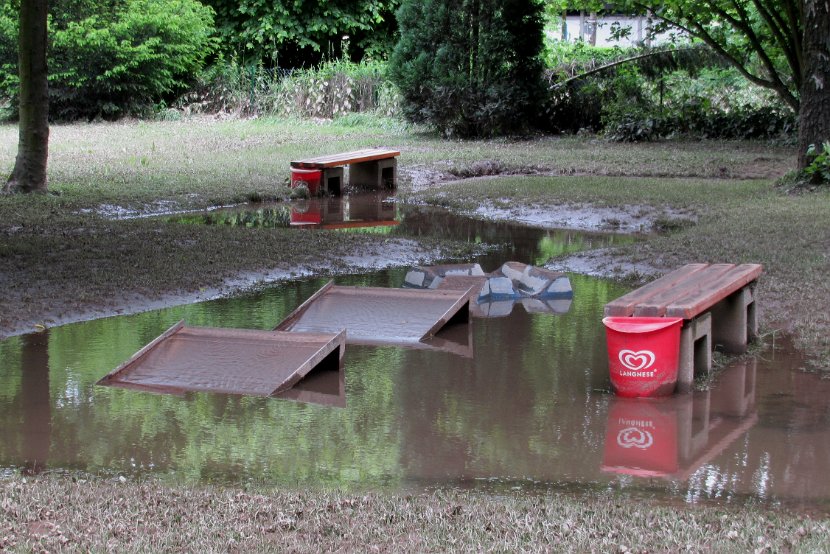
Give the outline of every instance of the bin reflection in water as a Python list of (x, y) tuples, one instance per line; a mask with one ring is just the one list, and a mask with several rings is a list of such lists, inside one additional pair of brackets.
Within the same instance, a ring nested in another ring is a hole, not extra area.
[(710, 390), (663, 398), (635, 399), (614, 397), (609, 408), (602, 471), (645, 477), (663, 477), (673, 479), (685, 479), (705, 463), (715, 457), (757, 422), (757, 413), (755, 409), (755, 360), (742, 360), (725, 369)]
[(294, 226), (313, 226), (330, 229), (362, 227), (394, 226), (400, 223), (396, 204), (392, 194), (387, 192), (353, 194), (339, 197), (312, 198), (293, 202), (291, 207), (290, 224)]

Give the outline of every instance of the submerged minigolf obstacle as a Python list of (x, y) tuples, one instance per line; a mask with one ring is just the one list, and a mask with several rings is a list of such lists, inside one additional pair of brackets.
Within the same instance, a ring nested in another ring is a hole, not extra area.
[(404, 288), (444, 290), (460, 290), (472, 287), (470, 311), (474, 317), (501, 317), (509, 315), (516, 304), (521, 304), (528, 313), (548, 313), (563, 314), (569, 311), (573, 296), (570, 280), (565, 274), (514, 261), (504, 263), (499, 269), (486, 274), (479, 264), (454, 264), (430, 266), (420, 266), (410, 269), (405, 278)]
[(408, 347), (428, 347), (431, 340), (443, 329), (456, 323), (469, 323), (471, 291), (467, 287), (463, 290), (424, 290), (372, 287), (337, 286), (330, 281), (275, 327), (276, 331), (296, 332), (329, 333), (336, 329), (345, 329), (347, 344), (382, 345), (392, 345)]
[(290, 333), (254, 330), (187, 327), (183, 321), (179, 321), (102, 379), (96, 384), (161, 393), (209, 392), (259, 396), (271, 396), (287, 390), (315, 369), (339, 370), (345, 347), (345, 333), (342, 329), (336, 333)]

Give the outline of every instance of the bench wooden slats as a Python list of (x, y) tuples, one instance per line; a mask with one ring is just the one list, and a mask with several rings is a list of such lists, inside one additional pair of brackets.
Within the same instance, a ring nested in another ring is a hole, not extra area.
[(325, 169), (344, 165), (368, 162), (384, 159), (392, 158), (400, 155), (400, 151), (384, 148), (372, 148), (337, 154), (323, 156), (293, 161), (289, 162), (292, 168), (305, 169)]
[(632, 316), (638, 304), (647, 301), (655, 295), (668, 288), (675, 286), (690, 275), (705, 268), (709, 264), (689, 264), (677, 270), (661, 277), (607, 304), (605, 308), (605, 316), (619, 316), (623, 317)]
[(677, 300), (668, 306), (666, 310), (666, 316), (673, 317), (693, 318), (758, 278), (762, 271), (762, 266), (758, 264), (743, 264), (733, 267), (730, 271), (708, 284), (702, 285), (707, 287), (685, 297)]
[(701, 293), (708, 284), (728, 273), (730, 269), (735, 266), (729, 264), (713, 264), (705, 267), (688, 275), (671, 287), (658, 292), (648, 300), (639, 304), (634, 311), (634, 316), (660, 317), (665, 316), (668, 306), (683, 298)]
[(605, 314), (609, 316), (665, 316), (692, 319), (715, 304), (758, 278), (762, 271), (762, 266), (758, 264), (689, 264), (617, 299), (606, 305)]

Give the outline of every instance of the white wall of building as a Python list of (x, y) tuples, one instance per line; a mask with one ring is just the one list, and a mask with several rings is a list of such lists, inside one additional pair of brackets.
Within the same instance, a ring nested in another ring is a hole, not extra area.
[[(596, 46), (615, 46), (628, 47), (642, 45), (647, 39), (651, 21), (648, 17), (601, 16), (596, 19), (597, 28), (596, 39)], [(561, 21), (553, 25), (549, 33), (549, 38), (557, 40), (566, 40), (570, 42), (575, 42), (581, 39), (590, 43), (592, 19), (587, 13), (584, 16), (574, 15), (568, 15), (565, 20), (565, 37), (561, 29)], [(630, 28), (630, 35), (620, 40), (614, 40), (611, 35), (613, 26), (616, 23), (624, 28)], [(649, 46), (668, 42), (678, 31), (657, 34), (650, 42)]]

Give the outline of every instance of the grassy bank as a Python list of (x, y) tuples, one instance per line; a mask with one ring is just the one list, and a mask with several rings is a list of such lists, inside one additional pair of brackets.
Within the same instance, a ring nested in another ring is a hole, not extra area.
[[(672, 221), (668, 216), (663, 224), (674, 232), (633, 245), (619, 247), (602, 258), (606, 274), (613, 274), (616, 265), (625, 266), (622, 262), (646, 265), (667, 271), (690, 262), (762, 263), (766, 269), (759, 285), (759, 301), (763, 331), (769, 333), (779, 331), (794, 332), (798, 346), (809, 354), (816, 369), (830, 370), (830, 320), (826, 311), (830, 301), (830, 287), (826, 277), (830, 269), (830, 190), (792, 196), (778, 191), (771, 180), (573, 177), (569, 178), (534, 177), (520, 179), (470, 180), (424, 191), (418, 196), (426, 202), (448, 206), (463, 211), (485, 206), (499, 206), (508, 200), (512, 205), (540, 207), (551, 210), (566, 210), (572, 205), (627, 206), (634, 212), (641, 206), (658, 207), (680, 219)], [(642, 283), (642, 275), (618, 275)]]
[[(534, 205), (553, 211), (572, 205), (650, 207), (665, 211), (670, 234), (603, 253), (603, 272), (613, 275), (617, 260), (635, 260), (666, 270), (691, 261), (761, 262), (766, 267), (759, 291), (763, 329), (792, 329), (819, 368), (827, 365), (830, 293), (826, 280), (830, 242), (830, 192), (788, 197), (773, 188), (773, 179), (788, 170), (794, 160), (791, 149), (745, 142), (617, 144), (578, 138), (445, 142), (395, 122), (354, 117), (327, 124), (263, 121), (198, 121), (59, 126), (52, 129), (50, 188), (60, 196), (0, 198), (0, 335), (98, 313), (136, 310), (152, 301), (169, 304), (186, 301), (206, 290), (233, 291), (227, 280), (251, 273), (314, 271), (344, 271), (343, 255), (388, 257), (394, 246), (404, 253), (395, 263), (408, 264), (422, 257), (467, 257), (473, 247), (464, 243), (421, 243), (405, 238), (236, 227), (183, 225), (152, 219), (113, 220), (105, 214), (203, 208), (255, 199), (284, 199), (290, 159), (378, 145), (400, 148), (400, 196), (468, 211), (486, 205), (521, 210)], [(0, 479), (0, 550), (180, 550), (313, 551), (332, 550), (431, 551), (464, 550), (826, 551), (829, 522), (745, 507), (675, 509), (611, 494), (524, 496), (445, 492), (408, 497), (367, 494), (178, 487), (69, 476)], [(0, 170), (10, 172), (15, 152), (16, 128), (1, 127)], [(450, 185), (443, 180), (496, 173), (546, 173), (500, 180), (473, 179)]]
[[(144, 214), (167, 210), (196, 209), (262, 199), (283, 199), (288, 193), (289, 161), (300, 157), (380, 145), (401, 148), (401, 197), (444, 178), (494, 172), (701, 177), (770, 177), (784, 173), (792, 161), (790, 149), (746, 142), (611, 144), (584, 138), (534, 138), (516, 141), (507, 140), (447, 142), (392, 120), (355, 115), (330, 122), (201, 119), (178, 122), (131, 122), (54, 126), (51, 132), (49, 173), (50, 189), (60, 196), (0, 199), (0, 335), (117, 311), (135, 311), (153, 303), (175, 303), (199, 297), (200, 292), (226, 293), (228, 279), (256, 272), (330, 271), (344, 255), (389, 251), (389, 238), (340, 234), (304, 234), (291, 231), (185, 226), (146, 219), (115, 221), (106, 216), (115, 213)], [(470, 245), (441, 243), (418, 248), (397, 242), (404, 255), (395, 263), (403, 265), (425, 259), (464, 257)], [(0, 171), (10, 172), (16, 151), (16, 127), (0, 126)]]
[(218, 551), (295, 552), (352, 551), (435, 552), (456, 551), (557, 551), (828, 552), (829, 520), (743, 508), (686, 507), (683, 511), (608, 494), (573, 496), (562, 494), (536, 496), (446, 492), (409, 496), (228, 489), (213, 487), (169, 487), (153, 483), (135, 483), (113, 480), (42, 477), (27, 480), (16, 478), (0, 481), (0, 549), (12, 551), (117, 551), (121, 552), (182, 551), (214, 552)]

